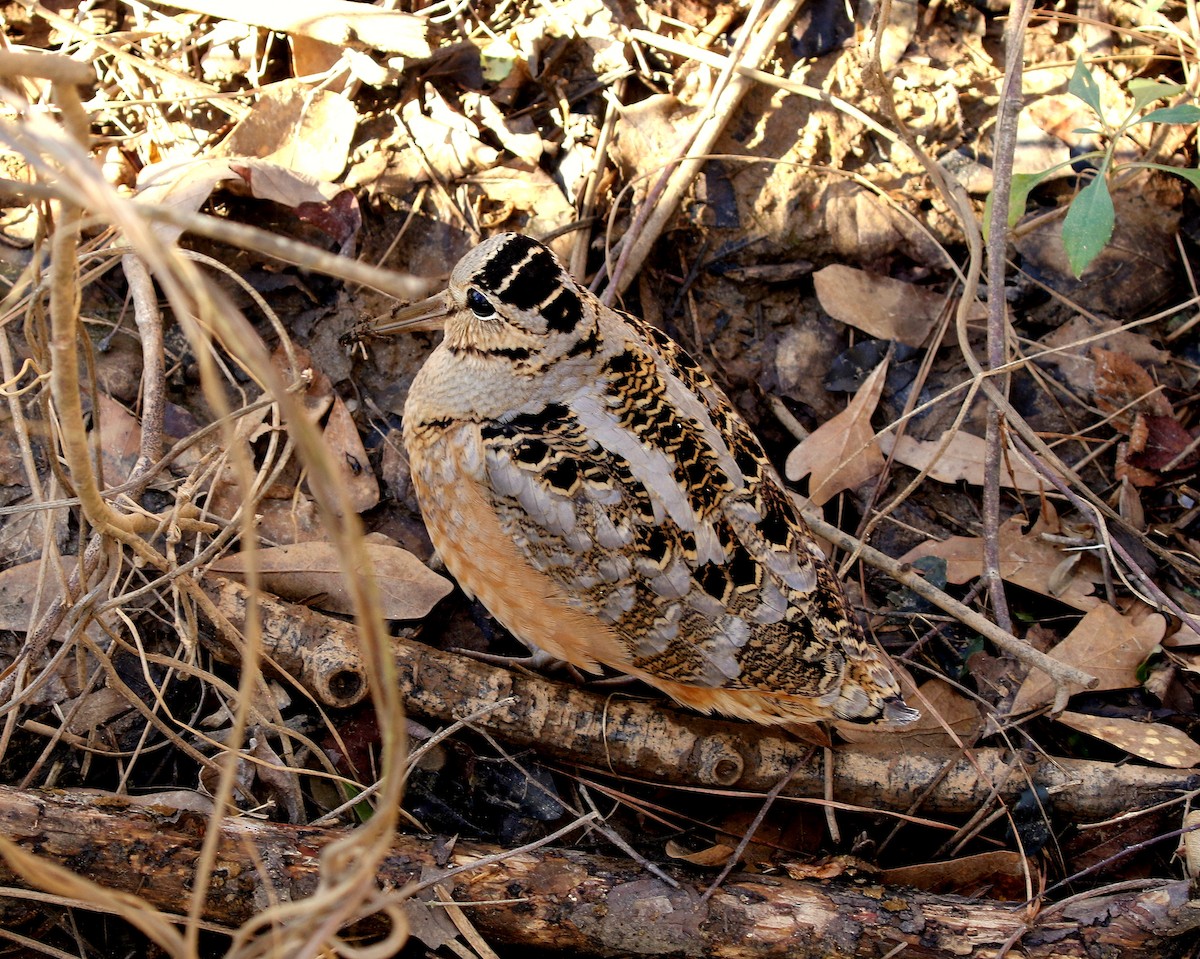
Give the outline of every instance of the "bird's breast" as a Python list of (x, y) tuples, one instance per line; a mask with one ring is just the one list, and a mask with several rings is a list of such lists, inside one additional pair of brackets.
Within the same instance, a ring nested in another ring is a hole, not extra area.
[(432, 543), (466, 594), (478, 599), (519, 640), (584, 669), (596, 671), (598, 662), (620, 663), (626, 653), (612, 629), (574, 606), (556, 583), (532, 566), (500, 524), (493, 491), (485, 481), (484, 449), (480, 423), (405, 422), (404, 435), (414, 486)]

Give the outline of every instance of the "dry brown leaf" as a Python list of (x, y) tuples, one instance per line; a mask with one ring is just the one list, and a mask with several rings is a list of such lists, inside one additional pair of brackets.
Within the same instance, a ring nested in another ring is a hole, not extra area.
[[(41, 562), (40, 558), (0, 571), (0, 629), (24, 632), (29, 630), (31, 603), (35, 593)], [(46, 591), (40, 607), (43, 611), (60, 596), (57, 574), (48, 570), (46, 578)], [(71, 557), (63, 557), (64, 562), (69, 562)]]
[(1171, 649), (1188, 649), (1195, 648), (1200, 649), (1200, 632), (1182, 623), (1179, 628), (1162, 642), (1165, 647)]
[(274, 751), (266, 736), (260, 735), (251, 739), (246, 755), (257, 761), (253, 766), (261, 784), (266, 787), (267, 794), (284, 813), (284, 822), (298, 823), (303, 821), (304, 800), (298, 773)]
[[(297, 473), (285, 471), (280, 480), (270, 486), (254, 506), (256, 528), (260, 539), (277, 545), (323, 539), (327, 536), (315, 503), (294, 485)], [(238, 509), (246, 505), (246, 494), (241, 485), (239, 475), (232, 462), (227, 460), (211, 485), (205, 507), (212, 515), (231, 520)], [(238, 417), (235, 444), (254, 443), (274, 428), (266, 422), (271, 412), (268, 407)], [(317, 400), (317, 405), (329, 406), (327, 398)]]
[[(344, 171), (359, 118), (354, 104), (342, 95), (326, 90), (313, 90), (310, 85), (290, 79), (264, 86), (250, 111), (237, 125), (214, 155), (232, 158), (253, 157), (318, 182), (335, 180)], [(286, 190), (285, 196), (296, 191), (294, 184)], [(296, 206), (295, 202), (279, 199), (287, 205)]]
[(469, 94), (464, 97), (464, 106), (473, 117), (477, 117), (482, 127), (492, 132), (500, 143), (515, 157), (535, 166), (539, 163), (544, 151), (544, 143), (530, 115), (505, 116), (492, 98), (478, 94)]
[(71, 720), (66, 726), (67, 731), (76, 735), (86, 736), (95, 732), (117, 717), (125, 714), (134, 708), (130, 702), (130, 695), (106, 686), (91, 690), (69, 703), (63, 703), (63, 713), (71, 715)]
[(881, 877), (886, 884), (918, 888), (934, 893), (948, 892), (965, 896), (977, 895), (971, 890), (985, 890), (988, 897), (1011, 900), (1027, 899), (1025, 858), (1015, 851), (996, 850), (942, 862), (932, 862), (884, 870)]
[[(1089, 610), (1066, 638), (1048, 652), (1051, 657), (1061, 662), (1084, 669), (1098, 680), (1096, 691), (1138, 687), (1137, 669), (1162, 639), (1166, 628), (1166, 619), (1143, 605), (1125, 615), (1105, 604)], [(1032, 670), (1019, 690), (1010, 713), (1017, 715), (1048, 704), (1053, 700), (1055, 692), (1054, 682), (1042, 670)]]
[(784, 863), (783, 867), (790, 878), (798, 880), (826, 880), (845, 875), (856, 876), (877, 876), (880, 872), (877, 866), (867, 861), (851, 855), (836, 855), (809, 862), (794, 862)]
[[(167, 161), (148, 165), (139, 173), (137, 199), (142, 202), (194, 212), (198, 211), (215, 189), (219, 182), (234, 181), (248, 188), (253, 196), (295, 207), (303, 204), (326, 205), (344, 191), (342, 187), (298, 174), (280, 165), (250, 157), (208, 158), (179, 162)], [(154, 232), (165, 242), (174, 243), (183, 232), (182, 228), (166, 223), (153, 223)]]
[(1178, 729), (1161, 723), (1144, 723), (1129, 719), (1100, 717), (1067, 711), (1056, 717), (1058, 722), (1153, 763), (1174, 768), (1188, 768), (1200, 766), (1200, 745)]
[(1140, 365), (1162, 366), (1172, 361), (1170, 353), (1156, 346), (1149, 336), (1135, 331), (1122, 329), (1119, 322), (1081, 315), (1077, 315), (1040, 339), (1041, 346), (1058, 351), (1039, 358), (1039, 362), (1056, 363), (1068, 384), (1081, 393), (1090, 393), (1093, 387), (1095, 362), (1091, 353), (1091, 345), (1083, 341), (1103, 335), (1104, 348), (1116, 350), (1127, 355)]
[(817, 296), (822, 308), (833, 318), (878, 338), (897, 341), (915, 347), (923, 345), (950, 304), (945, 295), (908, 283), (839, 264), (834, 264), (815, 272), (813, 278)]
[(541, 77), (546, 70), (553, 70), (561, 51), (560, 38), (578, 39), (580, 54), (588, 64), (591, 73), (598, 77), (627, 68), (627, 34), (616, 8), (605, 0), (558, 0), (552, 4), (538, 4), (535, 15), (517, 18), (509, 35), (519, 52), (527, 61), (532, 76)]
[[(470, 182), (482, 191), (496, 211), (491, 218), (492, 226), (498, 226), (519, 213), (529, 218), (522, 230), (534, 234), (546, 234), (554, 232), (572, 221), (575, 215), (574, 208), (557, 183), (543, 170), (515, 163), (506, 163), (495, 166), (472, 177)], [(549, 244), (561, 256), (566, 255), (570, 248), (570, 237), (564, 237), (561, 246), (557, 241)]]
[[(295, 34), (288, 37), (288, 44), (291, 56), (293, 75), (299, 77), (321, 74), (332, 74), (333, 69), (342, 61), (345, 48), (319, 40)], [(327, 88), (339, 93), (346, 86), (334, 79)]]
[[(891, 456), (897, 461), (918, 470), (923, 470), (932, 463), (927, 476), (939, 482), (953, 484), (964, 481), (973, 485), (982, 486), (984, 482), (984, 460), (986, 441), (982, 438), (960, 430), (954, 434), (940, 455), (936, 455), (943, 438), (925, 441), (918, 440), (906, 434), (897, 441), (892, 434), (882, 434), (878, 440), (883, 453)], [(1050, 486), (1049, 481), (1030, 467), (1019, 453), (1011, 448), (1000, 471), (1000, 483), (1003, 487), (1039, 493)]]
[(388, 171), (391, 176), (406, 177), (412, 186), (430, 181), (434, 171), (446, 182), (452, 182), (464, 176), (493, 166), (500, 159), (500, 152), (482, 141), (476, 124), (453, 108), (432, 85), (426, 85), (423, 96), (410, 99), (401, 107), (401, 119), (411, 141), (406, 147), (389, 156)]
[(687, 862), (696, 866), (716, 868), (724, 866), (735, 851), (734, 847), (719, 843), (698, 851), (690, 851), (675, 841), (670, 839), (665, 846), (665, 852), (670, 858)]
[(854, 181), (835, 181), (825, 189), (821, 207), (823, 215), (822, 226), (836, 255), (868, 261), (884, 257), (905, 242), (905, 221), (891, 205), (866, 187)]
[[(324, 540), (328, 535), (315, 502), (301, 490), (276, 483), (255, 506), (255, 528), (261, 540), (279, 545)], [(223, 483), (213, 493), (206, 504), (208, 510), (218, 517), (231, 518), (239, 507), (245, 504), (245, 497), (236, 483)]]
[(281, 345), (272, 353), (271, 362), (285, 382), (291, 385), (307, 380), (304, 391), (300, 396), (306, 414), (313, 423), (318, 423), (331, 408), (335, 394), (330, 379), (318, 368), (313, 366), (311, 354), (303, 347), (293, 346), (292, 352), (295, 362), (295, 367), (289, 360), (288, 354)]
[[(1083, 135), (1079, 131), (1092, 125), (1095, 119), (1089, 107), (1075, 95), (1063, 93), (1043, 96), (1030, 103), (1023, 112), (1042, 130), (1072, 148), (1081, 145)], [(1018, 172), (1039, 172), (1046, 169), (1051, 163), (1042, 166)]]
[[(1094, 587), (1104, 581), (1102, 571), (1097, 561), (1087, 553), (1072, 569), (1072, 575), (1066, 583), (1061, 582), (1061, 566), (1070, 553), (1042, 537), (1043, 533), (1056, 532), (1044, 512), (1031, 531), (1023, 534), (1021, 517), (1013, 517), (1001, 525), (999, 532), (1002, 577), (1007, 581), (1058, 600), (1077, 609), (1088, 610), (1101, 603), (1102, 599), (1094, 594)], [(960, 585), (983, 574), (983, 538), (956, 536), (940, 542), (929, 542), (916, 547), (901, 558), (901, 562), (910, 563), (924, 556), (942, 557), (947, 561), (947, 581)]]
[(878, 474), (883, 466), (883, 457), (876, 442), (870, 419), (878, 403), (885, 380), (888, 363), (884, 361), (868, 376), (845, 410), (822, 425), (789, 454), (785, 466), (786, 477), (793, 482), (811, 473), (809, 499), (815, 505), (820, 506), (845, 489), (855, 488)]
[(676, 155), (681, 132), (693, 127), (697, 108), (684, 104), (673, 94), (664, 93), (652, 95), (638, 102), (621, 108), (622, 123), (616, 125), (610, 155), (624, 178), (633, 185), (635, 202), (644, 196), (650, 185), (645, 179), (639, 180), (638, 175), (644, 171), (662, 168)]
[(117, 335), (110, 338), (107, 349), (95, 351), (95, 366), (98, 391), (103, 393), (132, 409), (136, 407), (142, 386), (143, 361), (142, 346), (140, 340), (132, 336)]
[(1184, 834), (1181, 840), (1181, 847), (1187, 875), (1194, 880), (1200, 879), (1200, 810), (1193, 810), (1184, 816), (1183, 823), (1183, 828), (1192, 830)]
[[(10, 412), (5, 408), (0, 410), (0, 487), (9, 487), (7, 499), (11, 499), (15, 488), (28, 489), (28, 479), (25, 473), (17, 431), (14, 427)], [(6, 502), (2, 505), (11, 505), (11, 502)]]
[(286, 381), (292, 382), (305, 376), (310, 380), (302, 398), (307, 413), (315, 423), (327, 415), (322, 432), (322, 438), (331, 464), (349, 495), (355, 512), (362, 512), (375, 506), (379, 500), (379, 486), (357, 427), (343, 400), (334, 390), (330, 378), (312, 364), (311, 354), (303, 348), (295, 347), (293, 353), (299, 369), (289, 367), (285, 351), (280, 347), (272, 355), (272, 362)]
[[(291, 601), (308, 603), (329, 611), (346, 614), (354, 612), (343, 578), (344, 561), (332, 543), (320, 540), (260, 550), (258, 556), (264, 589)], [(364, 547), (370, 567), (378, 584), (384, 617), (388, 619), (420, 619), (453, 589), (452, 584), (432, 571), (405, 549), (376, 543), (366, 543)], [(212, 563), (211, 570), (238, 580), (245, 572), (245, 554), (236, 554)], [(345, 576), (360, 575), (363, 571), (347, 568)]]
[(952, 747), (958, 745), (944, 727), (949, 726), (959, 740), (970, 740), (980, 731), (983, 721), (978, 706), (947, 682), (940, 679), (929, 680), (916, 689), (907, 671), (893, 664), (906, 701), (922, 713), (916, 721), (898, 729), (883, 729), (851, 723), (837, 722), (835, 726), (841, 738), (855, 744), (879, 745), (894, 744), (897, 738), (903, 738), (907, 747)]
[(1200, 457), (1196, 450), (1189, 450), (1194, 440), (1193, 435), (1173, 416), (1139, 413), (1135, 415), (1127, 456), (1129, 463), (1137, 468), (1152, 471), (1162, 471), (1174, 463), (1173, 469), (1191, 469)]
[(1170, 404), (1158, 389), (1153, 379), (1142, 366), (1126, 354), (1118, 351), (1094, 347), (1092, 353), (1094, 364), (1094, 381), (1093, 396), (1097, 407), (1106, 413), (1116, 414), (1112, 419), (1113, 426), (1127, 432), (1132, 428), (1135, 414), (1139, 412), (1162, 416), (1173, 416)]
[(54, 510), (49, 514), (37, 503), (27, 496), (7, 505), (13, 511), (0, 526), (0, 554), (6, 563), (19, 563), (40, 557), (45, 547), (46, 524), (48, 520), (53, 533), (53, 540), (59, 549), (66, 549), (73, 534), (68, 510)]
[(336, 395), (322, 434), (323, 441), (330, 454), (330, 462), (339, 481), (347, 491), (354, 512), (362, 513), (378, 504), (380, 497), (378, 481), (369, 463), (367, 453), (354, 420), (341, 397)]
[(103, 486), (115, 486), (127, 480), (139, 455), (141, 439), (141, 428), (139, 420), (123, 406), (103, 393), (96, 396), (96, 411), (98, 415), (100, 432), (99, 441), (103, 471)]
[(345, 0), (289, 0), (285, 3), (249, 3), (236, 0), (167, 0), (168, 5), (216, 17), (250, 24), (283, 34), (299, 34), (339, 46), (356, 45), (418, 59), (430, 56), (431, 48), (427, 39), (429, 23), (426, 18)]
[(436, 951), (453, 944), (459, 947), (459, 955), (470, 955), (472, 953), (463, 951), (460, 943), (458, 930), (448, 916), (446, 908), (440, 904), (435, 905), (431, 900), (438, 899), (438, 894), (432, 886), (409, 897), (404, 904), (404, 910), (411, 938), (418, 940), (431, 951)]
[(1137, 488), (1130, 482), (1122, 481), (1118, 496), (1118, 508), (1119, 514), (1132, 528), (1142, 532), (1146, 531), (1145, 511)]

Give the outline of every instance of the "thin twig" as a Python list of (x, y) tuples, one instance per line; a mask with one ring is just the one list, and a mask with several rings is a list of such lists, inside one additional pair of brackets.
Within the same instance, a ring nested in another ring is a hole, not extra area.
[(966, 607), (931, 584), (910, 567), (863, 543), (812, 512), (805, 512), (804, 517), (813, 532), (842, 549), (856, 552), (871, 566), (880, 570), (951, 615), (1030, 667), (1040, 669), (1048, 675), (1062, 688), (1072, 683), (1086, 690), (1097, 686), (1096, 678), (1077, 668), (1058, 661), (1035, 649), (1027, 643), (1004, 631), (979, 613)]
[[(1031, 7), (1030, 0), (1017, 0), (1011, 12), (1006, 37), (1006, 57), (1005, 80), (998, 105), (993, 155), (994, 185), (987, 246), (987, 362), (990, 370), (1002, 369), (1007, 362), (1009, 325), (1004, 285), (1005, 281), (1008, 228), (1009, 193), (1022, 97), (1023, 42)], [(1013, 630), (1001, 571), (1000, 518), (1000, 476), (1004, 457), (1005, 433), (1001, 409), (989, 403), (986, 420), (983, 501), (984, 575), (997, 625), (1010, 634)], [(1008, 396), (1010, 376), (1005, 374), (996, 389)]]

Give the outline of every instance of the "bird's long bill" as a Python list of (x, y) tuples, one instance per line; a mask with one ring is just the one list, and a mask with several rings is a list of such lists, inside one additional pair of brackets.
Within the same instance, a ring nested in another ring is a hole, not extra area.
[(373, 337), (390, 336), (402, 333), (422, 331), (434, 331), (442, 329), (445, 319), (454, 307), (448, 289), (440, 293), (409, 305), (390, 315), (367, 319), (354, 326), (343, 338), (349, 341), (356, 341)]

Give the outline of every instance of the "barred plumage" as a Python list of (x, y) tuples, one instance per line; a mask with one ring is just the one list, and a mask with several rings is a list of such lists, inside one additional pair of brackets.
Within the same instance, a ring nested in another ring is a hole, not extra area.
[(588, 671), (603, 665), (640, 678), (690, 707), (768, 723), (807, 722), (834, 718), (900, 724), (917, 716), (903, 701), (892, 673), (863, 636), (834, 574), (750, 429), (700, 366), (665, 335), (634, 317), (612, 311), (573, 281), (546, 246), (515, 233), (482, 242), (455, 266), (447, 291), (355, 332), (359, 337), (444, 327), (445, 336), (411, 384), (402, 424), (413, 480), (432, 541), (465, 592), (476, 596), (519, 640)]

